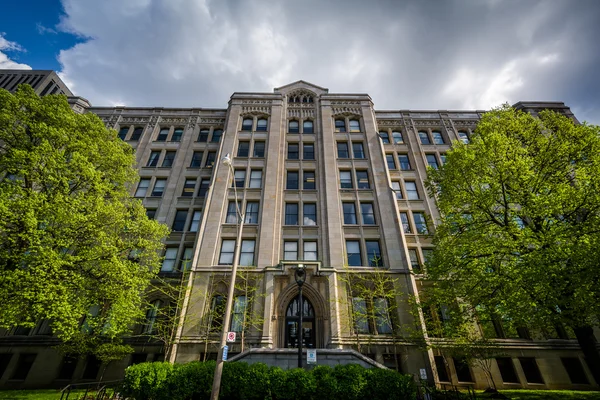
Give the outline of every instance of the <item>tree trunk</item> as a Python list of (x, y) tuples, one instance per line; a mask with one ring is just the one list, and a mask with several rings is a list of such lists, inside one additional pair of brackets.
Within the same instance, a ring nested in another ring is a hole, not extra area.
[(581, 349), (584, 354), (588, 366), (597, 384), (600, 384), (600, 354), (598, 351), (598, 343), (595, 337), (591, 326), (584, 326), (582, 327), (574, 328), (574, 331)]

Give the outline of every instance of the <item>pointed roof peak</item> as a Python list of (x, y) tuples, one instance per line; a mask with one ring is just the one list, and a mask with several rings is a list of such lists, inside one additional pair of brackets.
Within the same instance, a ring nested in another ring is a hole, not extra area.
[(274, 93), (279, 93), (286, 94), (294, 91), (295, 90), (302, 89), (310, 91), (318, 95), (324, 94), (328, 93), (328, 89), (324, 88), (303, 80), (299, 80), (294, 82), (274, 89)]

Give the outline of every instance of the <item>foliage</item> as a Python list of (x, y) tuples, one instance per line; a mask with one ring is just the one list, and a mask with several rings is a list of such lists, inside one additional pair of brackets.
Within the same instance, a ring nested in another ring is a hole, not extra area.
[[(224, 364), (224, 370), (220, 398), (230, 400), (307, 400), (323, 398), (353, 399), (357, 400), (402, 399), (415, 399), (416, 391), (412, 376), (402, 375), (394, 371), (366, 369), (357, 365), (340, 365), (333, 368), (325, 366), (318, 366), (309, 371), (302, 369), (284, 370), (258, 363), (249, 365), (241, 362), (228, 363)], [(210, 395), (215, 363), (211, 361), (171, 365), (167, 363), (145, 363), (132, 366), (126, 370), (125, 379), (121, 393), (128, 398), (157, 400), (168, 399), (209, 399)]]
[(127, 331), (140, 315), (141, 296), (160, 265), (161, 239), (167, 235), (169, 229), (146, 217), (142, 203), (130, 197), (130, 189), (137, 179), (133, 150), (118, 138), (115, 131), (106, 129), (100, 119), (92, 114), (77, 115), (70, 108), (64, 96), (38, 97), (28, 85), (21, 85), (14, 95), (0, 89), (0, 234), (2, 238), (0, 249), (0, 326), (7, 328), (17, 325), (32, 328), (39, 319), (49, 319), (55, 336), (67, 340), (79, 332), (82, 317), (86, 315), (85, 328), (88, 333), (111, 337)]

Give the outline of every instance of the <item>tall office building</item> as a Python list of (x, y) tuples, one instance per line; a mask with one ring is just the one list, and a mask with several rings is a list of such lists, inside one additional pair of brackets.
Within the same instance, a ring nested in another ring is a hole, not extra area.
[[(239, 333), (228, 354), (247, 361), (263, 360), (273, 364), (283, 363), (300, 341), (334, 361), (337, 349), (358, 349), (367, 359), (347, 352), (340, 360), (377, 363), (438, 382), (482, 388), (489, 386), (484, 372), (437, 350), (423, 350), (411, 342), (409, 336), (426, 323), (413, 315), (407, 298), (418, 294), (424, 284), (420, 274), (431, 243), (432, 224), (438, 216), (434, 200), (428, 196), (423, 185), (427, 167), (440, 167), (453, 141), (467, 142), (484, 110), (447, 111), (377, 110), (368, 94), (334, 94), (321, 87), (300, 80), (267, 93), (234, 93), (224, 109), (107, 107), (84, 106), (83, 112), (93, 112), (135, 149), (141, 180), (131, 194), (142, 199), (150, 216), (171, 227), (160, 274), (187, 289), (182, 292), (182, 324), (173, 331), (175, 345), (166, 353), (169, 359), (179, 362), (216, 358), (225, 300), (237, 234), (238, 209), (245, 215), (240, 258), (241, 271), (236, 288), (231, 326), (227, 329)], [(576, 341), (564, 331), (537, 336), (524, 331), (507, 333), (499, 325), (494, 333), (505, 351), (492, 365), (495, 382), (502, 388), (597, 388)], [(53, 340), (41, 326), (28, 332), (8, 331), (0, 340), (0, 387), (20, 387), (59, 384), (97, 378), (99, 364), (91, 358), (76, 360), (60, 357), (49, 345)], [(132, 342), (137, 353), (110, 367), (104, 379), (119, 378), (130, 363), (165, 359), (165, 346), (148, 338), (157, 322), (158, 311), (173, 301), (157, 293), (149, 293), (148, 321), (136, 328)], [(353, 291), (352, 281), (368, 286), (382, 283), (394, 296), (362, 296)], [(574, 117), (563, 103), (520, 102), (515, 106), (533, 113), (548, 107)], [(307, 269), (301, 305), (294, 273), (300, 263)], [(220, 162), (229, 153), (233, 168)], [(299, 309), (303, 311), (304, 325), (298, 325)]]

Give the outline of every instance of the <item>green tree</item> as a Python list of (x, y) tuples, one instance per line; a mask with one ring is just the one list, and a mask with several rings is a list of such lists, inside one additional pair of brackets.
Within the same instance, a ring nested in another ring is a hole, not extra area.
[(55, 336), (67, 340), (82, 331), (80, 325), (85, 316), (85, 332), (113, 338), (126, 331), (144, 314), (141, 306), (143, 293), (160, 266), (161, 239), (169, 233), (167, 227), (147, 218), (142, 204), (130, 196), (130, 189), (137, 179), (133, 149), (117, 138), (116, 132), (106, 128), (98, 117), (92, 114), (79, 115), (71, 110), (64, 96), (38, 97), (28, 85), (21, 85), (14, 95), (0, 89), (0, 238), (0, 326), (7, 327), (18, 325), (32, 327), (39, 319), (49, 319)]
[(426, 277), (433, 283), (425, 296), (433, 302), (461, 310), (461, 317), (455, 319), (461, 324), (465, 319), (498, 321), (510, 329), (524, 327), (551, 328), (565, 326), (573, 329), (596, 381), (600, 383), (600, 360), (592, 328), (597, 325), (600, 312), (600, 182), (600, 128), (593, 126), (576, 124), (568, 118), (549, 111), (542, 111), (537, 118), (506, 105), (483, 115), (470, 144), (455, 143), (447, 156), (447, 163), (438, 170), (429, 169), (427, 184), (430, 195), (436, 198), (441, 217), (434, 236), (435, 251), (427, 266)]

